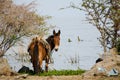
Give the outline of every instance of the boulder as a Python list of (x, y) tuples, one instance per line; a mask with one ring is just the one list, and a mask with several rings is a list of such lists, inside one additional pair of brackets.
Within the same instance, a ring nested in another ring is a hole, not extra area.
[(27, 73), (32, 74), (34, 72), (28, 68), (30, 67), (22, 66), (23, 67), (19, 69), (18, 73)]

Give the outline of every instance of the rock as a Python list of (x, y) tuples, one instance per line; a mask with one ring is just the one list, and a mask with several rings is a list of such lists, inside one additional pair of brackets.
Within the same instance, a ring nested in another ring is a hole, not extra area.
[(16, 76), (16, 79), (26, 79), (28, 76), (28, 74), (24, 74)]
[(13, 72), (9, 65), (7, 61), (7, 59), (1, 57), (0, 60), (0, 75), (10, 76), (14, 74), (16, 72)]
[(33, 71), (29, 69), (29, 67), (24, 66), (17, 72), (20, 73), (33, 73)]
[(98, 58), (96, 61), (96, 63), (103, 61), (103, 59), (102, 58)]
[(114, 69), (112, 69), (108, 72), (108, 76), (118, 76), (118, 71), (117, 70), (113, 68)]
[(28, 73), (29, 72), (29, 68), (25, 66), (24, 66), (17, 72), (20, 73)]

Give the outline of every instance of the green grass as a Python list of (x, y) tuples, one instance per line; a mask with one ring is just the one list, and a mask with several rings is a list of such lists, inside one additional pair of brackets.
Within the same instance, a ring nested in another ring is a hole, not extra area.
[(54, 76), (67, 75), (80, 75), (86, 71), (84, 70), (54, 70), (50, 71), (38, 74), (41, 76), (49, 76), (56, 75)]
[[(45, 71), (42, 73), (37, 74), (37, 75), (41, 76), (49, 76), (56, 75), (54, 76), (67, 75), (80, 75), (86, 71), (84, 70), (79, 69), (77, 70), (53, 70), (46, 72)], [(27, 74), (32, 75), (36, 75), (36, 74), (34, 74), (32, 70), (28, 71), (22, 71), (18, 73), (23, 74)]]

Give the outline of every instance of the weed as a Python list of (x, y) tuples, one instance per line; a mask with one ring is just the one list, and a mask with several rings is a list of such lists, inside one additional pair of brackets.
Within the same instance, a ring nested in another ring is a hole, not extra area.
[(75, 54), (75, 56), (71, 56), (68, 58), (69, 57), (65, 57), (69, 63), (74, 64), (79, 64), (80, 63), (80, 59), (79, 54)]

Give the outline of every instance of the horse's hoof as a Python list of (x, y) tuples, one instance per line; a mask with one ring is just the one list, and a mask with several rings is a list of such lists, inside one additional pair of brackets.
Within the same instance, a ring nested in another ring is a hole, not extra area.
[(43, 70), (39, 71), (42, 73), (45, 71)]

